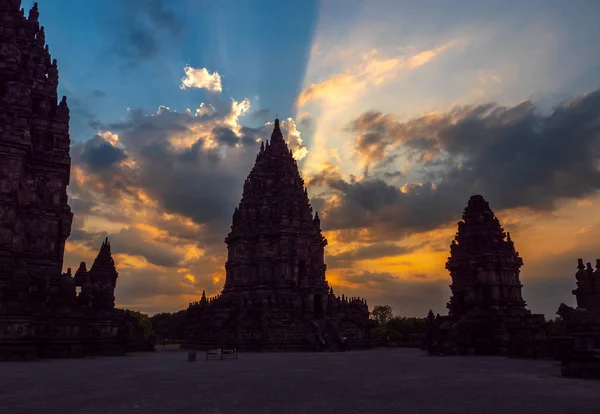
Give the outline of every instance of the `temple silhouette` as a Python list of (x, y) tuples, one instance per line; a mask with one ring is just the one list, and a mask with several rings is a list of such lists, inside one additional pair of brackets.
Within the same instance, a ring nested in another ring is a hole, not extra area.
[[(71, 232), (73, 217), (67, 194), (71, 168), (69, 127), (70, 113), (65, 96), (58, 100), (58, 64), (51, 57), (35, 2), (26, 18), (20, 0), (0, 0), (0, 360), (122, 354), (140, 342), (132, 315), (115, 307), (115, 288), (119, 277), (108, 238), (103, 241), (90, 269), (83, 261), (73, 276), (70, 268), (63, 274), (65, 243)], [(231, 229), (225, 240), (228, 253), (225, 265), (225, 282), (221, 294), (210, 298), (204, 294), (187, 308), (185, 348), (236, 348), (240, 350), (277, 351), (367, 348), (372, 346), (368, 305), (364, 299), (335, 295), (326, 278), (325, 249), (327, 241), (323, 235), (319, 215), (312, 210), (304, 182), (276, 118), (270, 140), (262, 143), (253, 168), (245, 181), (241, 201), (233, 213)], [(498, 354), (534, 357), (548, 355), (549, 340), (544, 316), (530, 313), (523, 298), (519, 272), (524, 263), (484, 197), (474, 194), (464, 210), (446, 265), (452, 281), (447, 316), (428, 314), (425, 346), (430, 354)], [(600, 377), (600, 259), (595, 267), (578, 259), (576, 309), (562, 303), (558, 311), (566, 326), (564, 376)]]
[(585, 266), (582, 259), (578, 259), (577, 271), (575, 276), (577, 288), (571, 292), (576, 296), (576, 309), (562, 303), (556, 313), (565, 320), (567, 333), (573, 340), (571, 353), (563, 360), (562, 373), (566, 377), (600, 378), (600, 259), (596, 260), (595, 270), (589, 261)]
[(26, 18), (20, 0), (0, 0), (0, 149), (0, 283), (0, 359), (30, 359), (40, 357), (73, 356), (122, 353), (127, 347), (133, 322), (124, 311), (115, 309), (114, 292), (118, 275), (107, 239), (89, 271), (83, 262), (74, 278), (70, 269), (62, 274), (65, 243), (71, 231), (73, 215), (69, 206), (66, 188), (69, 183), (71, 165), (69, 127), (70, 114), (65, 96), (58, 104), (57, 90), (59, 78), (56, 59), (51, 59), (43, 28), (39, 23), (38, 7), (36, 2)]
[(455, 354), (490, 354), (535, 355), (540, 353), (540, 348), (545, 337), (545, 319), (543, 315), (533, 314), (527, 308), (522, 296), (522, 286), (519, 276), (523, 261), (516, 250), (509, 233), (505, 233), (489, 204), (481, 195), (475, 195), (470, 198), (462, 216), (462, 220), (458, 222), (458, 232), (451, 244), (450, 255), (446, 265), (452, 280), (451, 289), (452, 295), (448, 304), (449, 315), (434, 317), (431, 311), (428, 316), (429, 330), (428, 348), (431, 353)]
[(262, 143), (254, 166), (244, 184), (242, 199), (233, 214), (231, 230), (225, 240), (229, 256), (225, 265), (226, 277), (224, 288), (219, 296), (209, 299), (203, 294), (199, 302), (191, 304), (187, 311), (187, 347), (196, 348), (229, 346), (249, 350), (312, 350), (327, 347), (368, 347), (370, 322), (367, 303), (363, 299), (336, 296), (326, 280), (326, 266), (324, 262), (324, 251), (327, 241), (322, 234), (319, 213), (313, 214), (306, 189), (291, 151), (284, 140), (279, 123), (276, 118), (270, 142)]

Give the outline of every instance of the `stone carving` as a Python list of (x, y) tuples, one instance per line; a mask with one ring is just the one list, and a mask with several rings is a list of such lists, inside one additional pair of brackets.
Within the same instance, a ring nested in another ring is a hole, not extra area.
[[(270, 142), (261, 145), (255, 164), (245, 182), (241, 202), (233, 213), (231, 230), (225, 240), (229, 254), (225, 265), (226, 275), (224, 287), (220, 295), (210, 299), (203, 293), (200, 301), (190, 304), (187, 313), (187, 347), (233, 346), (241, 349), (272, 350), (315, 349), (323, 346), (325, 335), (331, 339), (326, 345), (336, 344), (344, 336), (350, 346), (359, 347), (369, 346), (369, 329), (370, 325), (368, 307), (364, 300), (357, 298), (351, 300), (334, 295), (325, 278), (324, 248), (328, 244), (322, 234), (318, 214), (313, 217), (309, 199), (297, 166), (283, 138), (279, 124), (276, 119)], [(288, 220), (288, 213), (294, 219)]]
[(452, 295), (448, 304), (449, 315), (445, 317), (438, 316), (434, 318), (432, 311), (428, 316), (428, 348), (430, 353), (457, 354), (475, 353), (482, 354), (498, 354), (535, 355), (543, 345), (545, 319), (543, 315), (535, 315), (526, 309), (526, 304), (522, 297), (522, 286), (519, 277), (523, 262), (515, 248), (509, 233), (505, 233), (486, 200), (481, 195), (474, 195), (470, 199), (461, 220), (458, 224), (458, 231), (450, 247), (450, 256), (446, 265), (452, 279), (451, 289)]

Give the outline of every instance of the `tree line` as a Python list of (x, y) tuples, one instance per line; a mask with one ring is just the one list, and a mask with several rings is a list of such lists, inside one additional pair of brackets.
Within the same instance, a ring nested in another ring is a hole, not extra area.
[[(372, 338), (378, 345), (397, 346), (420, 346), (427, 329), (427, 322), (426, 318), (398, 316), (394, 316), (393, 309), (390, 305), (375, 305), (371, 312), (371, 317), (376, 323), (371, 333)], [(186, 314), (186, 310), (182, 310), (172, 313), (163, 312), (150, 316), (139, 312), (127, 311), (135, 321), (138, 330), (144, 338), (155, 337), (158, 343), (171, 342), (176, 342), (184, 340)], [(546, 321), (549, 337), (555, 337), (566, 336), (565, 322), (559, 317)]]

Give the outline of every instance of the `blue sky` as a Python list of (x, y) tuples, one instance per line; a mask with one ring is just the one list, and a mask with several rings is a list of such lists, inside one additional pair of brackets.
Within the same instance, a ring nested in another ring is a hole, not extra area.
[(365, 296), (372, 304), (389, 303), (402, 315), (424, 315), (430, 307), (441, 313), (449, 296), (449, 276), (443, 267), (457, 222), (470, 194), (482, 193), (510, 232), (526, 264), (522, 272), (525, 297), (534, 311), (552, 315), (560, 302), (572, 303), (573, 274), (578, 256), (592, 262), (600, 241), (600, 174), (597, 91), (600, 86), (600, 54), (594, 42), (600, 37), (600, 1), (354, 0), (196, 0), (40, 0), (40, 17), (53, 58), (58, 59), (61, 94), (66, 94), (70, 105), (73, 167), (69, 195), (76, 218), (67, 249), (66, 266), (92, 259), (103, 237), (110, 236), (120, 273), (117, 295), (118, 305), (150, 312), (182, 309), (205, 289), (216, 294), (223, 284), (224, 238), (260, 139), (267, 139), (276, 112), (307, 182), (312, 204), (319, 211), (327, 238), (328, 278), (341, 294)]
[[(472, 52), (448, 61), (443, 73), (436, 73), (436, 81), (426, 80), (427, 73), (412, 75), (425, 106), (434, 107), (436, 102), (454, 99), (464, 93), (464, 84), (447, 78), (460, 78), (472, 68), (493, 69), (508, 62), (514, 70), (519, 70), (519, 58), (536, 55), (546, 42), (551, 42), (540, 62), (544, 67), (529, 67), (523, 62), (515, 80), (493, 97), (508, 103), (531, 97), (554, 100), (584, 92), (599, 81), (600, 58), (589, 50), (589, 40), (600, 36), (596, 18), (600, 13), (600, 2), (579, 0), (571, 4), (558, 0), (505, 1), (499, 2), (429, 0), (420, 2), (402, 1), (317, 0), (297, 1), (255, 0), (170, 0), (164, 8), (173, 13), (175, 30), (147, 23), (148, 1), (89, 0), (84, 2), (72, 0), (53, 2), (41, 0), (40, 6), (53, 56), (59, 59), (61, 78), (61, 92), (84, 105), (85, 110), (105, 122), (121, 118), (128, 107), (151, 111), (162, 105), (181, 110), (208, 99), (204, 90), (182, 92), (178, 87), (185, 66), (204, 67), (223, 76), (224, 94), (236, 99), (251, 98), (254, 110), (269, 109), (285, 117), (295, 115), (294, 102), (302, 88), (312, 45), (317, 37), (343, 41), (357, 31), (374, 46), (405, 47), (410, 44), (427, 48), (436, 40), (463, 32), (478, 37), (482, 28), (495, 28), (493, 35), (473, 41)], [(148, 57), (136, 55), (143, 46), (136, 45), (133, 35), (137, 27), (148, 33), (156, 43)], [(87, 123), (73, 116), (73, 139), (84, 139), (94, 132), (81, 127)], [(107, 94), (100, 99), (90, 95), (94, 90)], [(130, 50), (131, 57), (125, 58), (115, 51)], [(28, 9), (32, 1), (24, 1), (23, 5)]]
[[(185, 65), (208, 68), (212, 72), (217, 71), (223, 78), (224, 94), (237, 99), (252, 98), (255, 109), (270, 108), (284, 117), (291, 116), (295, 97), (300, 91), (318, 13), (317, 2), (312, 0), (303, 1), (300, 9), (293, 2), (244, 0), (210, 1), (171, 0), (165, 10), (173, 11), (175, 22), (167, 22), (171, 27), (162, 28), (148, 22), (143, 1), (92, 0), (84, 1), (61, 0), (60, 2), (39, 2), (53, 56), (59, 59), (61, 79), (61, 93), (81, 102), (86, 109), (105, 123), (123, 116), (127, 107), (152, 111), (162, 105), (181, 110), (192, 107), (209, 98), (202, 90), (182, 91), (178, 89)], [(94, 132), (79, 127), (80, 120), (73, 116), (73, 138), (79, 140)], [(94, 90), (107, 94), (101, 98), (89, 96)], [(138, 30), (150, 37), (151, 41), (140, 37)]]

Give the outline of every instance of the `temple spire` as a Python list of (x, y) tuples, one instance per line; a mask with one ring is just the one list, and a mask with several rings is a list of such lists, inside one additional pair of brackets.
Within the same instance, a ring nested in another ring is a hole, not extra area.
[(284, 142), (283, 136), (282, 132), (280, 128), (280, 122), (278, 118), (276, 118), (274, 122), (274, 128), (271, 137), (271, 143), (278, 142)]

